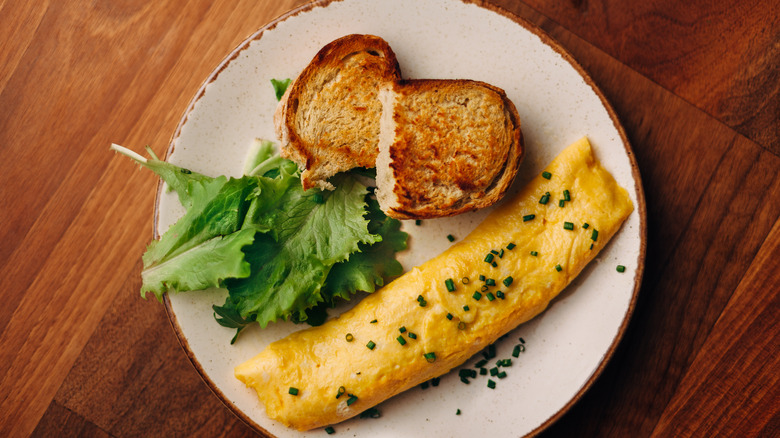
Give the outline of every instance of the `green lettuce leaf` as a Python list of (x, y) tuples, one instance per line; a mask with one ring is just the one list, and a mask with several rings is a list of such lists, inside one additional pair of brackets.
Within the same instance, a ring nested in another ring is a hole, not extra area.
[(385, 216), (375, 199), (366, 196), (366, 201), (368, 209), (369, 232), (381, 236), (381, 241), (372, 245), (360, 244), (360, 251), (352, 254), (348, 259), (333, 266), (322, 290), (322, 294), (329, 307), (334, 307), (337, 303), (335, 298), (350, 299), (352, 294), (361, 291), (370, 293), (384, 285), (386, 279), (396, 277), (403, 273), (403, 267), (395, 258), (396, 252), (406, 249), (408, 235), (400, 230), (402, 222)]
[(272, 79), (270, 80), (275, 93), (276, 99), (281, 100), (286, 90), (291, 83), (291, 78), (281, 80), (277, 79)]
[(343, 174), (333, 178), (336, 190), (324, 192), (317, 189), (303, 191), (297, 166), (273, 152), (268, 142), (259, 141), (245, 167), (246, 175), (240, 178), (210, 177), (160, 161), (147, 147), (152, 158), (148, 159), (117, 145), (111, 147), (158, 174), (177, 195), (187, 212), (157, 240), (150, 243), (144, 255), (142, 296), (152, 291), (159, 300), (165, 293), (222, 287), (227, 289), (228, 296), (223, 306), (213, 306), (215, 320), (221, 325), (237, 329), (232, 341), (249, 325), (257, 323), (262, 327), (278, 319), (315, 324), (323, 322), (327, 315), (324, 309), (333, 306), (337, 297), (347, 299), (358, 290), (372, 292), (388, 278), (401, 274), (401, 266), (395, 259), (395, 253), (406, 247), (406, 234), (400, 231), (400, 222), (386, 217), (369, 195), (368, 188), (352, 175)]
[(151, 242), (143, 256), (144, 270), (148, 270), (217, 236), (224, 236), (237, 231), (242, 227), (245, 215), (250, 206), (247, 199), (256, 187), (256, 179), (248, 177), (237, 179), (222, 176), (208, 181), (201, 181), (190, 183), (192, 204), (186, 213), (163, 234), (159, 240)]
[(164, 180), (168, 186), (168, 190), (176, 191), (179, 198), (180, 202), (185, 208), (189, 208), (192, 204), (192, 192), (195, 185), (209, 183), (213, 178), (207, 176), (160, 160), (148, 145), (145, 149), (152, 159), (147, 159), (136, 153), (116, 144), (112, 144), (111, 149), (123, 154), (131, 158), (142, 166), (154, 172)]
[(242, 331), (256, 322), (254, 315), (247, 318), (242, 317), (239, 313), (238, 310), (228, 296), (225, 306), (219, 306), (213, 305), (214, 317), (218, 324), (227, 328), (235, 328), (236, 332), (230, 342), (231, 344), (235, 343), (239, 335)]
[[(224, 306), (234, 306), (245, 319), (256, 314), (255, 320), (263, 327), (277, 319), (306, 320), (306, 310), (322, 301), (321, 289), (332, 266), (360, 250), (359, 244), (369, 245), (381, 240), (381, 236), (369, 233), (364, 201), (367, 191), (367, 187), (350, 177), (341, 177), (338, 182), (337, 189), (331, 192), (303, 191), (299, 182), (289, 185), (284, 193), (272, 192), (271, 201), (252, 211), (251, 223), (264, 226), (271, 222), (275, 224), (272, 230), (256, 237), (255, 241), (245, 249), (246, 259), (250, 264), (252, 273), (248, 278), (226, 279), (225, 284), (231, 298)], [(260, 196), (270, 191), (266, 189), (260, 189)], [(273, 208), (275, 203), (285, 208)]]
[(242, 258), (242, 248), (252, 243), (256, 234), (256, 230), (248, 228), (225, 236), (217, 236), (210, 239), (142, 270), (143, 283), (141, 293), (143, 297), (148, 292), (153, 292), (157, 298), (161, 301), (163, 293), (170, 291), (190, 291), (201, 290), (218, 286), (227, 278), (233, 278), (246, 277), (250, 275), (250, 265)]

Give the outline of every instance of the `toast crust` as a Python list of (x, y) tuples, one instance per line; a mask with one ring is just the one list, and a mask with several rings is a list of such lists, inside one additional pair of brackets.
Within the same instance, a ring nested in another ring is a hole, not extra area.
[[(502, 89), (483, 82), (468, 80), (423, 80), (400, 81), (382, 91), (381, 98), (385, 105), (383, 111), (392, 112), (392, 122), (385, 113), (380, 150), (380, 161), (377, 165), (380, 204), (387, 215), (400, 219), (421, 219), (451, 216), (486, 207), (501, 199), (514, 180), (524, 155), (524, 147), (519, 116), (515, 107)], [(380, 176), (379, 165), (390, 166)]]
[(373, 168), (376, 162), (381, 105), (377, 98), (379, 88), (400, 79), (400, 70), (396, 56), (386, 41), (377, 36), (352, 34), (338, 39), (323, 47), (290, 86), (280, 102), (274, 119), (277, 135), (281, 141), (281, 156), (295, 162), (302, 170), (301, 178), (304, 189), (315, 187), (332, 190), (333, 186), (328, 182), (328, 178), (338, 173), (357, 167)]

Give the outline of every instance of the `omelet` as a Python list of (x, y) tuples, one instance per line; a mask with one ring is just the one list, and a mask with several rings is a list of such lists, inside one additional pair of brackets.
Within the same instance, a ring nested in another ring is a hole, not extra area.
[(542, 312), (554, 297), (567, 286), (610, 239), (634, 209), (628, 194), (596, 160), (586, 137), (568, 147), (516, 195), (502, 204), (466, 237), (438, 256), (411, 270), (364, 299), (350, 310), (320, 326), (299, 331), (273, 343), (255, 357), (235, 368), (235, 376), (256, 391), (269, 417), (297, 430), (306, 430), (342, 422), (405, 390), (448, 372), (514, 328)]

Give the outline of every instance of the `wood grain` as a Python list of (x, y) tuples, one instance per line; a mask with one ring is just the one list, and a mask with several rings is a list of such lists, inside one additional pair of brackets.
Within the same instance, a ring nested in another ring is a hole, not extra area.
[[(140, 278), (133, 276), (122, 286), (115, 305), (105, 314), (94, 336), (89, 341), (55, 396), (55, 401), (75, 414), (89, 418), (97, 427), (113, 436), (144, 436), (152, 429), (156, 436), (189, 436), (194, 429), (199, 436), (209, 437), (228, 436), (254, 436), (253, 432), (237, 420), (210, 391), (184, 355), (166, 316), (164, 307), (152, 298), (149, 302), (139, 298)], [(144, 409), (147, 405), (156, 409)]]
[(776, 153), (780, 153), (780, 31), (780, 17), (776, 2), (761, 0), (730, 2), (649, 0), (637, 3), (617, 0), (572, 0), (564, 3), (541, 0), (529, 0), (524, 2), (641, 74), (681, 97), (752, 140)]
[[(139, 149), (147, 143), (160, 155), (193, 95), (219, 61), (256, 28), (305, 1), (205, 0), (175, 1), (0, 2), (0, 51), (0, 284), (0, 436), (255, 436), (204, 384), (182, 350), (159, 302), (139, 299), (140, 256), (150, 237), (156, 178), (108, 152), (111, 141)], [(570, 50), (615, 107), (634, 148), (647, 198), (649, 240), (645, 278), (633, 319), (611, 362), (585, 396), (541, 436), (780, 436), (780, 365), (778, 312), (780, 284), (780, 168), (779, 102), (780, 24), (775, 5), (757, 0), (736, 3), (719, 0), (707, 2), (577, 0), (570, 2), (496, 0), (492, 2), (539, 26)]]
[[(778, 350), (780, 335), (778, 316), (780, 312), (780, 242), (780, 220), (773, 228), (767, 242), (760, 250), (716, 324), (678, 386), (672, 399), (666, 407), (653, 432), (653, 436), (733, 436), (737, 435), (770, 436), (780, 428), (780, 416), (777, 411), (763, 407), (775, 405), (780, 401), (780, 357)], [(730, 409), (732, 405), (740, 406), (740, 411)], [(696, 421), (704, 416), (706, 422)]]
[[(179, 119), (200, 84), (222, 57), (259, 26), (250, 17), (260, 15), (270, 19), (294, 4), (189, 2), (184, 9), (176, 2), (95, 2), (89, 9), (80, 4), (60, 2), (40, 3), (36, 11), (26, 11), (23, 2), (6, 2), (1, 13), (6, 17), (39, 18), (30, 29), (36, 29), (15, 69), (9, 72), (0, 96), (0, 158), (6, 163), (19, 163), (0, 173), (2, 220), (0, 231), (0, 290), (4, 291), (5, 304), (0, 311), (0, 395), (0, 411), (9, 413), (0, 424), (0, 436), (26, 435), (33, 429), (106, 310), (111, 306), (119, 287), (135, 266), (128, 254), (140, 254), (151, 235), (150, 220), (156, 180), (114, 158), (107, 148), (112, 141), (138, 147), (149, 142), (161, 155)], [(237, 26), (227, 34), (213, 31), (240, 19), (243, 29)], [(42, 145), (47, 153), (29, 145)]]

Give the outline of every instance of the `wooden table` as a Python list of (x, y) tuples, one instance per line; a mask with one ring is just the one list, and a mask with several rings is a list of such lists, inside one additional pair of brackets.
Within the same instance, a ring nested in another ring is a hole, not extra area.
[[(209, 390), (186, 358), (159, 302), (139, 299), (141, 255), (150, 238), (156, 179), (107, 150), (110, 142), (139, 146), (148, 143), (161, 155), (192, 95), (225, 55), (258, 27), (304, 1), (206, 0), (148, 2), (136, 0), (80, 2), (64, 1), (0, 1), (0, 292), (0, 436), (249, 436), (254, 435)], [(574, 55), (614, 105), (636, 153), (646, 193), (649, 228), (646, 271), (634, 316), (611, 362), (585, 396), (542, 436), (778, 436), (780, 432), (780, 20), (776, 1), (591, 1), (497, 0), (492, 2), (540, 26)]]

